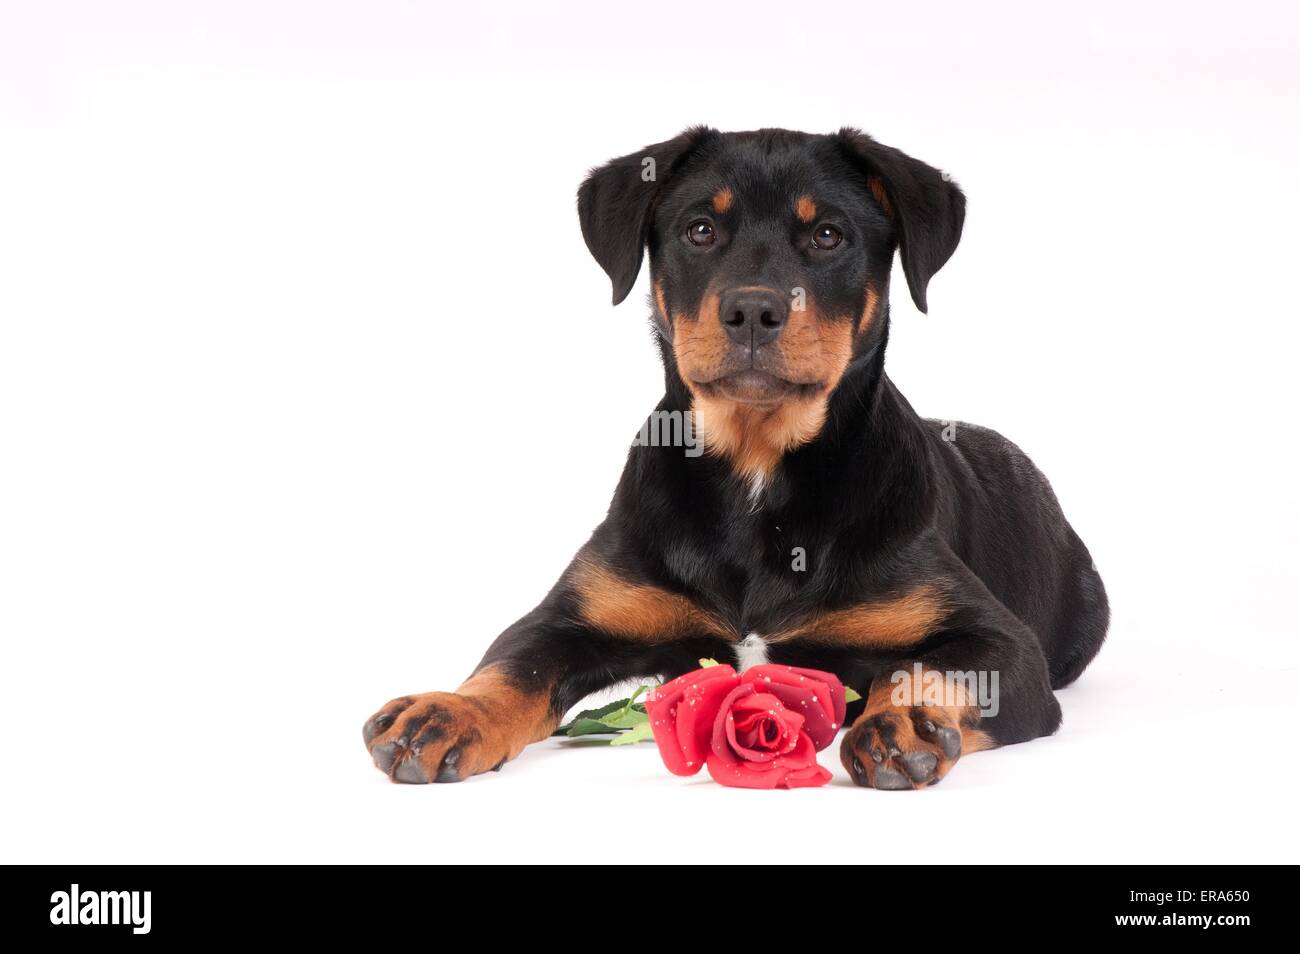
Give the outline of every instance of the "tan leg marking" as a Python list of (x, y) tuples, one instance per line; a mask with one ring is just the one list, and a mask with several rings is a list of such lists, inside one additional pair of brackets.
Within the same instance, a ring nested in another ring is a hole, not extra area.
[(866, 699), (864, 711), (846, 735), (841, 745), (841, 759), (854, 781), (859, 785), (881, 789), (916, 789), (935, 784), (942, 779), (962, 755), (994, 747), (996, 743), (988, 734), (979, 729), (980, 711), (959, 686), (954, 685), (955, 696), (938, 704), (899, 704), (894, 700), (895, 684), (878, 679)]
[(559, 713), (552, 711), (550, 689), (526, 690), (510, 679), (502, 668), (490, 665), (479, 670), (453, 693), (433, 692), (393, 699), (367, 722), (362, 733), (376, 765), (396, 781), (415, 783), (458, 781), (496, 768), (519, 754), (527, 744), (546, 738), (559, 723)]
[(580, 556), (570, 572), (570, 582), (579, 597), (581, 615), (584, 621), (599, 631), (623, 638), (643, 642), (669, 641), (687, 635), (710, 634), (733, 640), (738, 633), (687, 597), (652, 585), (624, 580), (607, 567)]
[(771, 636), (769, 642), (801, 638), (831, 645), (849, 647), (900, 648), (916, 645), (934, 632), (947, 613), (946, 602), (937, 587), (926, 585), (917, 587), (902, 594), (840, 609), (825, 611), (809, 621)]

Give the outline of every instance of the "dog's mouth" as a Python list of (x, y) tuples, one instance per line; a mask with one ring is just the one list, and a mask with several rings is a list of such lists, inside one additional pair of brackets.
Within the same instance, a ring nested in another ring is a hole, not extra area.
[(818, 384), (794, 382), (764, 371), (747, 369), (735, 373), (724, 375), (706, 382), (696, 382), (700, 390), (708, 396), (718, 397), (735, 402), (761, 406), (778, 404), (784, 401), (810, 397), (818, 390)]

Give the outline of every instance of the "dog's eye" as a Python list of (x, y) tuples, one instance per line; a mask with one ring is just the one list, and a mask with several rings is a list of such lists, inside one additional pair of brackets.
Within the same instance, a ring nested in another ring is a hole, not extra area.
[(698, 246), (710, 246), (716, 241), (716, 233), (712, 224), (706, 220), (696, 220), (688, 226), (686, 234), (691, 244)]
[(843, 233), (832, 225), (822, 224), (814, 231), (811, 242), (814, 247), (823, 250), (835, 249), (843, 240)]

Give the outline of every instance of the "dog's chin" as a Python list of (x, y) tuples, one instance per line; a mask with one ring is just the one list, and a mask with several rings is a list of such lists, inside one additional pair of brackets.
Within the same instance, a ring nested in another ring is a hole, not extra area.
[(817, 385), (790, 381), (767, 372), (751, 369), (716, 378), (707, 382), (699, 383), (698, 387), (707, 395), (736, 403), (760, 407), (774, 407), (783, 403), (808, 398), (816, 392)]

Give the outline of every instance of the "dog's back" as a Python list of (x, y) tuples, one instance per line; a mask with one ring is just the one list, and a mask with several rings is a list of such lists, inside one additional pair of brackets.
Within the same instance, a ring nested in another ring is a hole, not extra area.
[(1087, 548), (1069, 524), (1046, 477), (1017, 445), (992, 429), (964, 422), (928, 421), (934, 464), (952, 491), (939, 497), (950, 502), (938, 521), (949, 545), (999, 600), (1035, 632), (1047, 658), (1053, 689), (1072, 683), (1097, 653), (1107, 632), (1109, 609), (1104, 587)]

